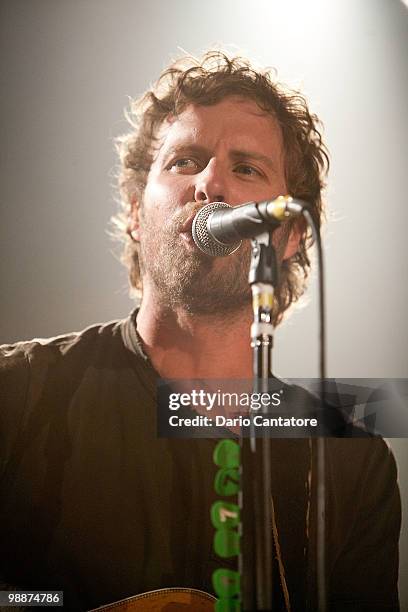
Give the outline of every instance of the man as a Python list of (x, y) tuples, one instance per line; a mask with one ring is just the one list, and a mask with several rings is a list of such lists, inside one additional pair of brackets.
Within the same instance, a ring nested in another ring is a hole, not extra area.
[[(3, 347), (2, 370), (2, 481), (0, 514), (3, 528), (2, 572), (4, 583), (22, 588), (64, 590), (65, 609), (82, 610), (161, 587), (182, 586), (212, 591), (211, 573), (224, 563), (212, 551), (213, 528), (209, 519), (215, 469), (212, 460), (214, 441), (158, 438), (156, 432), (156, 384), (159, 379), (227, 378), (248, 379), (252, 374), (252, 357), (248, 337), (252, 314), (248, 285), (249, 243), (227, 258), (211, 258), (198, 251), (191, 238), (191, 225), (195, 214), (206, 202), (223, 201), (232, 205), (275, 198), (285, 192), (310, 203), (316, 224), (322, 215), (321, 189), (328, 162), (316, 120), (299, 94), (276, 84), (268, 72), (255, 71), (247, 61), (210, 51), (200, 61), (188, 57), (172, 65), (129, 112), (133, 131), (118, 141), (121, 163), (120, 186), (124, 209), (117, 222), (127, 237), (125, 255), (133, 288), (142, 296), (140, 307), (126, 320), (92, 327), (80, 333)], [(398, 541), (400, 509), (394, 459), (380, 439), (329, 441), (327, 457), (328, 489), (328, 570), (330, 610), (397, 610)], [(276, 517), (275, 545), (280, 550), (276, 609), (316, 610), (315, 583), (310, 563), (315, 516), (313, 501), (313, 455), (308, 440), (274, 440), (272, 444), (272, 480)], [(308, 266), (308, 234), (302, 222), (289, 222), (273, 234), (281, 273), (273, 320), (278, 323), (289, 306), (301, 295)]]

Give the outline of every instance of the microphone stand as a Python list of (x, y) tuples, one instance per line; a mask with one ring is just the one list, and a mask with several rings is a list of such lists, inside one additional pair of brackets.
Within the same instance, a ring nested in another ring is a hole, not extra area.
[[(240, 568), (243, 579), (243, 611), (248, 612), (272, 611), (273, 591), (273, 545), (272, 522), (271, 465), (270, 439), (263, 429), (260, 437), (256, 437), (252, 420), (249, 441), (241, 438), (242, 464), (242, 492), (241, 497), (242, 523), (242, 554), (240, 560)], [(272, 361), (273, 331), (272, 316), (274, 296), (274, 288), (277, 283), (278, 268), (275, 251), (272, 242), (272, 232), (267, 232), (252, 240), (252, 255), (249, 276), (249, 283), (252, 289), (252, 298), (254, 319), (251, 329), (251, 345), (253, 349), (253, 392), (258, 393), (268, 393), (269, 381), (272, 376)], [(262, 405), (262, 412), (267, 413), (267, 408)]]

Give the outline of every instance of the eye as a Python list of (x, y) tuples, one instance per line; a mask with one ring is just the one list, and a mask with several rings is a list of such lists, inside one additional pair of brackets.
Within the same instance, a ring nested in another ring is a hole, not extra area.
[(182, 174), (191, 174), (195, 173), (198, 169), (198, 162), (191, 158), (181, 158), (172, 161), (167, 167), (170, 172)]
[(234, 171), (240, 174), (246, 175), (249, 176), (262, 176), (262, 174), (258, 169), (251, 165), (247, 164), (239, 164), (239, 165), (235, 167)]

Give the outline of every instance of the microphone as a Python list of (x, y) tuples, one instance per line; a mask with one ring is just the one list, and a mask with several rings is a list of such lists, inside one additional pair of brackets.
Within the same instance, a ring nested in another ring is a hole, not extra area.
[(192, 227), (192, 237), (197, 247), (206, 254), (212, 256), (226, 256), (236, 251), (241, 245), (243, 238), (254, 238), (263, 233), (273, 231), (284, 221), (292, 217), (302, 214), (306, 204), (289, 196), (280, 196), (273, 201), (251, 202), (234, 207), (224, 202), (213, 202), (206, 205), (198, 211), (193, 220)]

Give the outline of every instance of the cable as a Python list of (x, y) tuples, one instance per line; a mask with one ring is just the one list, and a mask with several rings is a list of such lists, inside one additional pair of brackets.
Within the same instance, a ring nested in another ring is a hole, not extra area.
[[(317, 559), (317, 580), (318, 612), (326, 612), (327, 608), (326, 556), (326, 507), (325, 464), (326, 446), (325, 437), (318, 437), (316, 441), (317, 461), (317, 549), (316, 553)], [(316, 226), (308, 208), (303, 208), (302, 213), (312, 230), (312, 236), (316, 245), (318, 264), (318, 298), (319, 334), (319, 365), (321, 406), (322, 414), (324, 416), (326, 391), (326, 332), (325, 309), (324, 272), (324, 264), (320, 232)]]

